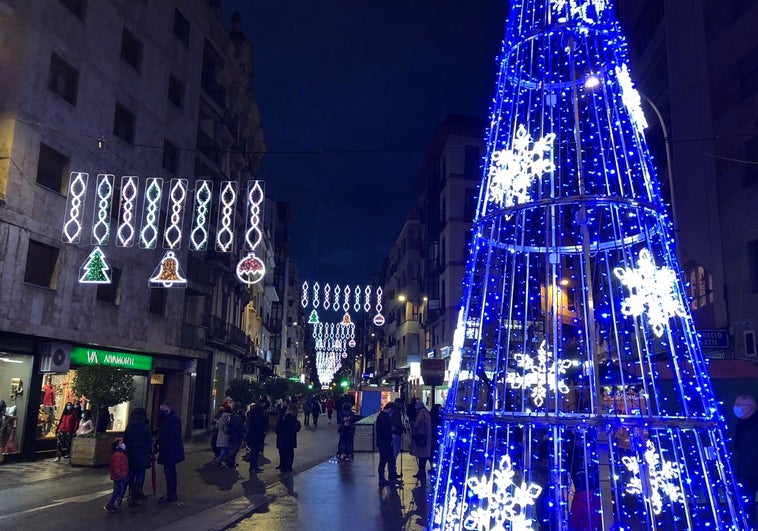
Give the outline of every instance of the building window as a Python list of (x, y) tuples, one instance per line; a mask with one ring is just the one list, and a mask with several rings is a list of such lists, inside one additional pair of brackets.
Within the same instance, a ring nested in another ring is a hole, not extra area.
[(167, 288), (150, 288), (149, 314), (164, 316), (167, 296)]
[(138, 39), (128, 30), (125, 27), (122, 34), (121, 57), (134, 68), (139, 72), (141, 69), (141, 64), (143, 53), (143, 43)]
[(464, 178), (468, 180), (479, 180), (481, 176), (479, 171), (480, 165), (480, 154), (479, 147), (477, 146), (466, 145), (464, 155)]
[(39, 152), (36, 183), (58, 193), (62, 193), (64, 180), (69, 171), (69, 158), (55, 150), (41, 142)]
[(184, 84), (178, 79), (172, 75), (169, 76), (168, 93), (168, 97), (169, 101), (175, 105), (178, 109), (183, 109), (184, 103), (184, 97), (185, 91)]
[(702, 266), (696, 266), (688, 271), (689, 288), (688, 293), (691, 299), (691, 306), (693, 310), (703, 307), (714, 302), (712, 282), (712, 275), (704, 270)]
[(180, 152), (178, 148), (169, 141), (164, 139), (162, 167), (175, 175), (177, 175), (179, 163)]
[(120, 104), (116, 103), (114, 117), (114, 124), (113, 133), (120, 138), (133, 145), (135, 136), (135, 127), (136, 119), (134, 114)]
[(59, 0), (65, 7), (79, 19), (84, 20), (85, 18), (87, 6), (87, 0)]
[(178, 9), (175, 9), (173, 32), (177, 38), (185, 47), (189, 47), (190, 23)]
[(111, 284), (98, 284), (97, 289), (96, 300), (109, 303), (116, 305), (120, 304), (120, 279), (122, 270), (114, 267), (111, 274)]
[(72, 105), (76, 105), (78, 88), (79, 72), (54, 52), (51, 57), (48, 85), (49, 90), (58, 95)]
[(751, 330), (744, 332), (745, 350), (745, 356), (747, 357), (756, 358), (756, 347), (755, 332)]
[(34, 240), (29, 240), (24, 277), (24, 282), (48, 288), (54, 288), (54, 284), (55, 276), (59, 254), (59, 249)]

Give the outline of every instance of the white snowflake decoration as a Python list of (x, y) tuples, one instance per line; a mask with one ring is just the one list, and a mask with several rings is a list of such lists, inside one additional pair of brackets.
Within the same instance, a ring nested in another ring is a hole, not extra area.
[(559, 377), (566, 374), (567, 369), (574, 363), (570, 360), (555, 360), (552, 354), (546, 348), (546, 343), (544, 340), (538, 350), (536, 359), (527, 354), (516, 354), (514, 357), (521, 371), (508, 371), (506, 375), (506, 383), (514, 389), (531, 389), (531, 397), (537, 408), (542, 406), (547, 396), (547, 390), (568, 394), (570, 390), (565, 379)]
[[(518, 487), (514, 481), (515, 472), (512, 467), (510, 457), (506, 455), (501, 460), (498, 468), (494, 469), (491, 477), (486, 476), (469, 478), (467, 482), (468, 488), (478, 499), (475, 504), (464, 505), (463, 512), (466, 516), (463, 525), (464, 529), (481, 531), (505, 528), (507, 522), (511, 531), (533, 531), (532, 519), (527, 516), (527, 508), (534, 505), (543, 488), (535, 483), (527, 483), (523, 481)], [(466, 510), (473, 506), (471, 512)]]
[[(684, 495), (678, 483), (680, 471), (677, 463), (664, 460), (656, 450), (652, 442), (647, 440), (644, 458), (648, 468), (648, 475), (650, 486), (650, 500), (653, 510), (656, 515), (662, 512), (665, 495), (673, 503), (684, 503)], [(626, 467), (633, 475), (626, 487), (626, 492), (635, 495), (643, 495), (642, 481), (640, 473), (640, 463), (637, 458), (625, 456), (621, 460)]]
[(550, 133), (535, 142), (530, 150), (531, 137), (523, 125), (519, 125), (510, 150), (502, 150), (493, 152), (488, 175), (489, 179), (488, 200), (498, 204), (502, 207), (508, 207), (518, 204), (528, 203), (532, 200), (530, 189), (535, 180), (539, 179), (544, 174), (554, 171), (555, 167), (552, 158), (552, 147), (556, 134)]
[(436, 506), (434, 513), (434, 523), (438, 525), (444, 524), (446, 527), (454, 529), (459, 527), (464, 513), (466, 512), (468, 505), (463, 501), (459, 501), (456, 486), (451, 486), (448, 496), (448, 500), (446, 504)]
[(621, 91), (622, 102), (629, 112), (632, 120), (639, 134), (643, 134), (644, 129), (649, 127), (641, 106), (641, 98), (639, 92), (635, 89), (627, 67), (625, 64), (620, 67), (616, 67), (615, 70)]
[[(558, 15), (558, 22), (567, 22), (568, 18), (562, 15), (568, 5), (569, 18), (579, 18), (584, 22), (590, 24), (596, 23), (606, 8), (606, 0), (551, 0), (552, 9), (554, 14)], [(594, 13), (590, 13), (590, 8), (594, 8)]]
[(468, 319), (466, 326), (465, 335), (466, 339), (481, 339), (481, 320), (478, 318), (472, 317)]
[(629, 296), (622, 301), (621, 311), (623, 315), (636, 317), (646, 312), (649, 323), (657, 337), (662, 337), (669, 318), (673, 316), (687, 317), (686, 309), (677, 295), (676, 284), (676, 275), (672, 269), (666, 267), (656, 268), (648, 249), (642, 249), (639, 253), (636, 269), (625, 267), (618, 267), (614, 269), (614, 274), (629, 291)]

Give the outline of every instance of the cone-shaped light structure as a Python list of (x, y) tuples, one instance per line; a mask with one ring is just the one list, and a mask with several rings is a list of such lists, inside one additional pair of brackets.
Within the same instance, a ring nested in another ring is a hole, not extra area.
[(606, 530), (613, 529), (746, 529), (725, 444), (724, 428), (691, 316), (674, 249), (670, 223), (644, 136), (645, 122), (630, 75), (625, 44), (609, 0), (512, 0), (491, 115), (482, 182), (461, 309), (449, 367), (455, 372), (444, 411), (438, 467), (434, 483), (430, 529)]

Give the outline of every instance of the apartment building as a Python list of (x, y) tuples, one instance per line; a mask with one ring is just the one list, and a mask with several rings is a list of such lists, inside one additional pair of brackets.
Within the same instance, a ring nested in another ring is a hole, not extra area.
[[(218, 3), (204, 0), (151, 2), (64, 0), (1, 0), (0, 5), (0, 263), (0, 398), (14, 408), (17, 419), (15, 441), (20, 454), (29, 456), (53, 448), (55, 439), (50, 427), (66, 401), (87, 401), (70, 390), (78, 366), (110, 360), (133, 373), (137, 391), (132, 401), (112, 408), (109, 431), (123, 430), (130, 410), (144, 406), (154, 418), (160, 400), (169, 400), (181, 414), (187, 434), (205, 427), (207, 417), (222, 402), (228, 381), (242, 375), (245, 364), (253, 364), (252, 377), (273, 372), (272, 359), (258, 342), (272, 341), (271, 320), (256, 325), (249, 316), (273, 313), (274, 243), (268, 234), (256, 252), (271, 270), (263, 282), (248, 288), (235, 277), (236, 264), (244, 253), (244, 230), (238, 230), (221, 251), (212, 242), (218, 231), (219, 192), (225, 182), (243, 194), (248, 181), (254, 178), (266, 144), (256, 102), (251, 90), (252, 50), (236, 18), (230, 31), (222, 25)], [(162, 178), (164, 199), (154, 211), (157, 245), (127, 245), (122, 228), (124, 185), (136, 188), (131, 214), (138, 223), (146, 218), (147, 179)], [(214, 193), (207, 226), (209, 245), (189, 251), (191, 201), (198, 180), (208, 181)], [(97, 236), (107, 259), (111, 282), (92, 285), (79, 282)], [(100, 218), (112, 230), (107, 243), (93, 228), (106, 200), (95, 187), (100, 174), (114, 175), (110, 215)], [(186, 181), (175, 190), (188, 195), (183, 221), (170, 203), (169, 183)], [(227, 212), (238, 228), (245, 226), (247, 208), (242, 199)], [(72, 226), (63, 223), (72, 210), (81, 209), (81, 233), (72, 238)], [(71, 172), (88, 173), (88, 185), (68, 183)], [(149, 286), (157, 271), (170, 281)], [(164, 261), (167, 245), (174, 253), (170, 269)], [(187, 282), (177, 289), (171, 280), (183, 274)], [(174, 227), (172, 239), (166, 238), (166, 226)]]

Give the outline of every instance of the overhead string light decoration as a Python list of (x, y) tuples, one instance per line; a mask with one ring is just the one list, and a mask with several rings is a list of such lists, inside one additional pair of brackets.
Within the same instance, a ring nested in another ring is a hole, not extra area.
[(155, 249), (159, 238), (159, 222), (160, 218), (163, 184), (163, 178), (147, 178), (143, 200), (142, 219), (138, 246), (142, 249)]
[(208, 249), (209, 235), (210, 213), (213, 195), (213, 182), (210, 180), (195, 180), (194, 203), (192, 221), (189, 237), (189, 251), (204, 251)]
[(163, 235), (163, 247), (167, 250), (149, 281), (150, 287), (184, 287), (187, 281), (180, 264), (177, 253), (180, 248), (183, 235), (182, 229), (185, 206), (188, 194), (188, 183), (186, 179), (175, 178), (170, 181), (168, 196), (169, 200)]
[(71, 172), (69, 178), (68, 192), (61, 238), (63, 243), (70, 244), (74, 244), (79, 243), (83, 226), (84, 210), (86, 199), (89, 174), (82, 172)]
[(96, 203), (94, 208), (91, 235), (91, 244), (95, 246), (83, 264), (80, 268), (79, 277), (79, 283), (109, 284), (112, 280), (109, 273), (110, 269), (103, 247), (108, 244), (110, 237), (110, 222), (115, 176), (108, 174), (98, 174), (95, 188), (96, 196)]
[(265, 198), (262, 180), (248, 181), (247, 194), (247, 220), (245, 236), (245, 248), (248, 252), (238, 263), (236, 269), (236, 275), (241, 282), (248, 285), (252, 285), (260, 281), (264, 278), (266, 270), (264, 261), (256, 255), (256, 250), (262, 241), (262, 232), (261, 227), (263, 203)]
[(118, 224), (116, 235), (116, 246), (121, 247), (131, 247), (135, 244), (136, 226), (136, 205), (139, 188), (139, 178), (136, 176), (122, 176)]
[(226, 253), (231, 253), (234, 242), (235, 216), (235, 210), (237, 201), (238, 189), (238, 184), (234, 181), (222, 181), (219, 194), (219, 203), (216, 238), (215, 248), (217, 252)]
[[(610, 0), (511, 0), (486, 141), (480, 196), (476, 210), (459, 314), (448, 368), (452, 376), (440, 426), (438, 462), (434, 474), (428, 530), (519, 530), (560, 531), (584, 529), (670, 530), (711, 529), (735, 531), (749, 529), (734, 480), (722, 417), (687, 302), (668, 214), (645, 137), (644, 120), (628, 64), (627, 47)], [(381, 292), (376, 289), (377, 318), (381, 310)]]

